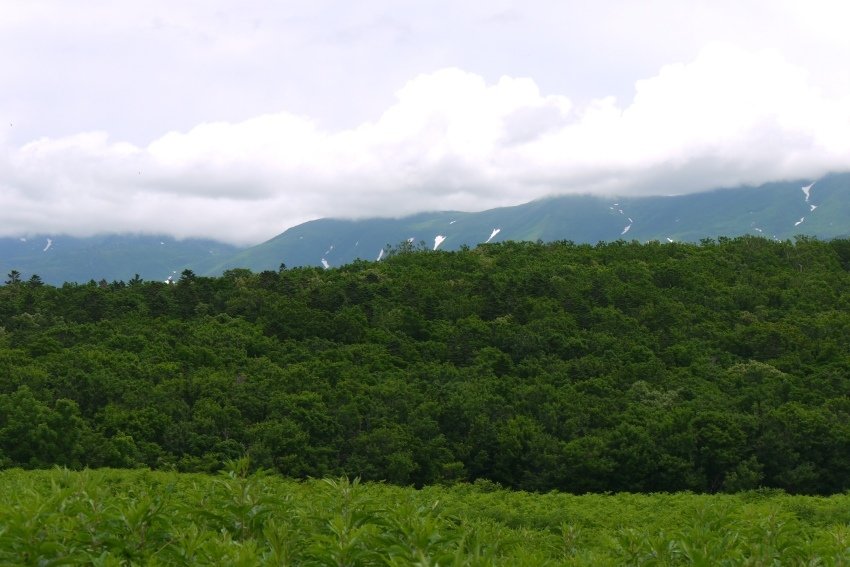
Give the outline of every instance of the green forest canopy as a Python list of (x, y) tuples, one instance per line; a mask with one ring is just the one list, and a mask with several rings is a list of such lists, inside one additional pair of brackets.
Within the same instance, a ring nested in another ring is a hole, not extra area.
[(0, 290), (0, 466), (148, 467), (208, 472), (248, 452), (254, 464), (297, 478), (346, 474), (407, 485), (486, 479), (513, 488), (540, 491), (734, 491), (762, 486), (802, 493), (836, 493), (850, 489), (850, 314), (848, 308), (850, 241), (798, 238), (795, 242), (745, 237), (690, 244), (619, 242), (591, 245), (506, 242), (452, 252), (431, 252), (402, 246), (381, 263), (360, 261), (337, 269), (230, 270), (218, 278), (198, 277), (186, 270), (175, 284), (139, 280), (51, 286), (10, 276)]

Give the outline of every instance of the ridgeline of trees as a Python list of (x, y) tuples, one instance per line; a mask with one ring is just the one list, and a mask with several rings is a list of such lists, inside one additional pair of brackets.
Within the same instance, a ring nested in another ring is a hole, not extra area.
[(505, 243), (452, 252), (429, 252), (402, 245), (383, 263), (359, 262), (337, 269), (230, 270), (221, 278), (198, 277), (186, 270), (174, 284), (139, 280), (49, 286), (11, 274), (0, 290), (0, 466), (149, 467), (208, 472), (248, 452), (254, 464), (294, 477), (348, 474), (414, 485), (485, 478), (512, 488), (542, 491), (731, 491), (766, 486), (804, 493), (840, 493), (850, 486), (850, 240), (780, 242), (746, 237), (703, 241), (700, 245), (621, 242), (596, 245)]

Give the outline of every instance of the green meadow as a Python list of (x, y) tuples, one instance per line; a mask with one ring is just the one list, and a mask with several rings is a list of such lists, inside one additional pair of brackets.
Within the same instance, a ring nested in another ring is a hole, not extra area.
[(766, 490), (719, 495), (677, 494), (596, 494), (532, 493), (506, 490), (489, 481), (415, 489), (343, 478), (296, 481), (261, 472), (249, 473), (246, 460), (237, 460), (217, 475), (141, 470), (8, 470), (0, 472), (0, 564), (5, 565), (352, 565), (850, 565), (850, 496), (811, 497)]

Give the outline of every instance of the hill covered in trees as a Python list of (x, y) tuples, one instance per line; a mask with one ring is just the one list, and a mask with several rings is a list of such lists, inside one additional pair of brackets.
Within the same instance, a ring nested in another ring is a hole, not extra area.
[(0, 466), (144, 466), (206, 472), (248, 452), (254, 464), (294, 477), (347, 474), (413, 485), (482, 479), (525, 490), (604, 491), (732, 491), (763, 486), (803, 493), (835, 493), (850, 489), (850, 312), (850, 241), (800, 238), (795, 242), (744, 237), (692, 244), (615, 242), (593, 246), (569, 243), (499, 243), (451, 252), (396, 248), (384, 263), (358, 262), (337, 269), (301, 268), (255, 273), (240, 268), (213, 279), (185, 271), (174, 284), (140, 280), (52, 286), (11, 277), (0, 292)]

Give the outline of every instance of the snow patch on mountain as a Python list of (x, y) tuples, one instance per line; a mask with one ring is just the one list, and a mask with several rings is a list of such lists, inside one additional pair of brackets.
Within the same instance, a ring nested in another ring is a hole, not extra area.
[(630, 230), (633, 224), (634, 224), (634, 220), (630, 217), (628, 217), (622, 208), (619, 208), (620, 203), (614, 203), (609, 209), (616, 212), (623, 216), (627, 218), (628, 224), (624, 226), (620, 234), (621, 236), (627, 234)]
[(45, 252), (51, 247), (53, 242), (52, 239), (48, 238), (47, 237), (45, 247), (43, 248), (43, 252)]
[(496, 235), (500, 233), (501, 229), (499, 228), (494, 228), (487, 240), (486, 239), (485, 243), (489, 243)]
[[(801, 187), (801, 189), (804, 194), (804, 202), (809, 205), (810, 212), (814, 212), (819, 206), (809, 202), (811, 195), (811, 190), (815, 183), (814, 182), (809, 185)], [(794, 225), (795, 227), (803, 222), (804, 218), (802, 218)]]
[(436, 251), (439, 246), (446, 240), (446, 236), (442, 235), (437, 235), (434, 240), (434, 248), (432, 249)]

